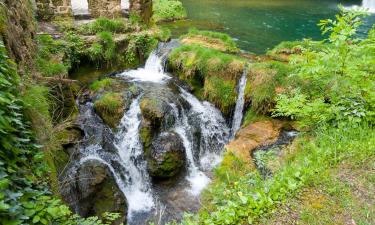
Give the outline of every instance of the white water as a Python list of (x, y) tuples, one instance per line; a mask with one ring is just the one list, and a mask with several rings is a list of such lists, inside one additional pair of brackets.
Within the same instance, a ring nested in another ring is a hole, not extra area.
[(129, 9), (129, 0), (121, 0), (121, 9), (124, 10), (125, 8), (125, 10)]
[(116, 145), (119, 155), (129, 174), (129, 182), (125, 187), (124, 192), (128, 202), (128, 217), (130, 220), (134, 212), (141, 211), (149, 211), (155, 206), (151, 189), (150, 180), (147, 171), (147, 166), (145, 161), (143, 158), (143, 148), (141, 142), (140, 143), (139, 131), (141, 120), (141, 112), (139, 104), (139, 97), (132, 102), (127, 113), (123, 117), (119, 127), (120, 131), (116, 134)]
[(164, 68), (163, 66), (164, 62), (163, 58), (158, 56), (156, 51), (153, 51), (147, 60), (144, 68), (139, 68), (135, 70), (126, 71), (119, 75), (121, 77), (127, 77), (132, 79), (132, 81), (145, 82), (149, 82), (162, 83), (169, 79), (171, 77), (164, 73)]
[(243, 116), (243, 112), (245, 100), (245, 95), (244, 97), (246, 87), (247, 77), (246, 71), (245, 69), (239, 81), (238, 88), (238, 96), (233, 117), (231, 132), (231, 138), (232, 140), (235, 136), (236, 132), (240, 129)]
[(88, 1), (89, 0), (71, 0), (71, 4), (73, 13), (75, 15), (85, 14), (89, 14)]
[(369, 11), (370, 12), (375, 13), (375, 0), (363, 0), (362, 7), (368, 9)]

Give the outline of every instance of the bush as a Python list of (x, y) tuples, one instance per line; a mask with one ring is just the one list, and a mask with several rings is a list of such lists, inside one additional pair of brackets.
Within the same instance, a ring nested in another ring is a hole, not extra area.
[(124, 19), (109, 19), (105, 17), (100, 17), (93, 22), (86, 24), (83, 25), (78, 28), (78, 33), (86, 35), (94, 35), (101, 32), (119, 33), (123, 33), (128, 31), (128, 25)]
[(292, 79), (299, 80), (298, 85), (293, 87), (287, 92), (279, 95), (277, 99), (277, 104), (273, 114), (276, 116), (286, 116), (298, 120), (301, 126), (310, 127), (320, 125), (326, 123), (336, 124), (342, 121), (353, 122), (370, 121), (371, 123), (375, 122), (375, 80), (373, 75), (375, 72), (374, 62), (375, 58), (374, 44), (375, 42), (374, 27), (370, 32), (367, 39), (361, 40), (356, 38), (356, 33), (357, 29), (362, 23), (360, 19), (364, 14), (360, 11), (348, 11), (343, 8), (341, 14), (337, 16), (337, 21), (327, 20), (323, 20), (320, 24), (323, 34), (329, 34), (329, 38), (323, 41), (328, 47), (323, 51), (317, 51), (310, 49), (303, 49), (301, 55), (293, 58), (290, 63), (292, 66)]
[(153, 0), (153, 17), (152, 17), (155, 22), (163, 21), (176, 20), (186, 18), (187, 14), (182, 4), (179, 0)]

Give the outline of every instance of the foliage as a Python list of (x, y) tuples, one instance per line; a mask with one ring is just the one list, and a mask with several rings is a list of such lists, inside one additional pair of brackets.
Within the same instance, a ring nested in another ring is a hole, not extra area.
[(251, 99), (251, 107), (255, 112), (260, 113), (268, 113), (271, 108), (273, 108), (274, 102), (274, 98), (276, 97), (277, 91), (282, 91), (285, 84), (291, 85), (291, 79), (289, 79), (287, 83), (287, 77), (289, 73), (289, 66), (283, 63), (275, 61), (270, 61), (250, 65), (250, 71), (249, 88), (245, 89), (245, 94), (247, 98)]
[(108, 67), (117, 55), (116, 52), (116, 45), (114, 41), (112, 33), (107, 31), (103, 31), (103, 32), (96, 33), (99, 40), (99, 41), (94, 43), (88, 50), (88, 54), (91, 58), (92, 61), (97, 62), (98, 66), (101, 62), (106, 62)]
[[(40, 86), (35, 86), (28, 90), (28, 95), (21, 100), (19, 96), (18, 86), (19, 80), (15, 69), (15, 65), (7, 58), (4, 46), (0, 44), (0, 134), (0, 201), (0, 223), (5, 225), (12, 224), (67, 224), (71, 225), (86, 224), (95, 224), (91, 221), (97, 221), (96, 225), (103, 223), (96, 218), (82, 219), (77, 216), (72, 214), (68, 207), (62, 204), (60, 200), (54, 199), (48, 189), (46, 177), (47, 168), (43, 158), (43, 152), (40, 151), (40, 146), (36, 145), (24, 114), (24, 107), (29, 108), (38, 108), (38, 112), (48, 115), (48, 103), (44, 102), (45, 89)], [(111, 214), (108, 221), (113, 221), (118, 215)], [(43, 99), (35, 99), (40, 97)]]
[(237, 97), (236, 88), (236, 83), (233, 81), (226, 81), (221, 78), (215, 76), (211, 77), (210, 77), (205, 80), (204, 89), (204, 98), (211, 102), (218, 106), (219, 106), (220, 110), (225, 113), (229, 113), (232, 107), (235, 105)]
[(187, 14), (185, 9), (183, 6), (182, 2), (178, 0), (153, 0), (153, 15), (152, 19), (157, 22), (161, 21), (165, 21), (182, 19), (187, 17)]
[[(146, 59), (148, 57), (152, 50), (156, 48), (158, 42), (155, 37), (151, 36), (147, 34), (138, 34), (130, 36), (130, 38), (129, 43), (125, 52), (123, 55), (125, 64), (131, 67), (134, 66), (138, 66), (139, 63), (138, 60), (140, 58)], [(138, 54), (143, 54), (141, 55)]]
[(115, 113), (119, 111), (117, 110), (123, 106), (123, 98), (122, 94), (118, 93), (110, 92), (105, 94), (102, 97), (96, 101), (95, 102), (95, 108), (109, 113)]
[(236, 170), (227, 167), (223, 165), (217, 169), (217, 180), (209, 189), (211, 201), (209, 210), (203, 210), (199, 215), (199, 219), (195, 224), (235, 224), (252, 223), (271, 212), (275, 207), (283, 202), (287, 199), (297, 194), (301, 188), (319, 179), (318, 176), (324, 176), (324, 171), (336, 165), (343, 160), (348, 159), (355, 160), (359, 162), (374, 154), (374, 149), (375, 139), (373, 136), (374, 128), (368, 124), (354, 125), (350, 125), (346, 124), (345, 128), (340, 129), (332, 128), (323, 128), (314, 132), (315, 140), (309, 142), (305, 141), (300, 141), (299, 150), (293, 155), (288, 158), (283, 167), (270, 178), (265, 181), (256, 171), (250, 172), (243, 176), (238, 175)]
[(130, 29), (128, 24), (127, 23), (124, 19), (109, 19), (105, 17), (99, 17), (94, 21), (90, 23), (82, 25), (78, 28), (78, 33), (85, 35), (94, 35), (101, 32), (120, 33), (124, 33), (128, 31)]
[(109, 87), (113, 82), (114, 81), (110, 78), (105, 78), (101, 80), (97, 80), (93, 82), (90, 86), (90, 89), (94, 91), (96, 91), (104, 89), (107, 87)]
[(363, 40), (356, 38), (356, 32), (362, 21), (359, 19), (366, 14), (361, 11), (348, 11), (342, 8), (342, 12), (336, 16), (336, 20), (323, 20), (319, 23), (324, 34), (328, 34), (328, 38), (324, 42), (328, 47), (323, 51), (318, 51), (311, 49), (303, 49), (302, 54), (293, 58), (290, 64), (293, 66), (293, 71), (290, 77), (300, 81), (298, 86), (296, 86), (287, 92), (282, 94), (277, 97), (277, 104), (274, 113), (275, 116), (286, 116), (297, 119), (300, 123), (300, 125), (309, 127), (323, 124), (328, 122), (335, 124), (341, 121), (358, 122), (365, 120), (375, 122), (375, 95), (373, 90), (375, 89), (375, 50), (375, 42), (374, 29), (371, 30), (367, 39)]
[(36, 61), (39, 72), (44, 76), (49, 76), (47, 77), (56, 76), (63, 76), (67, 74), (69, 67), (70, 69), (70, 64), (65, 64), (61, 63), (61, 59), (64, 55), (64, 46), (63, 42), (53, 40), (52, 36), (48, 35), (42, 35), (38, 37), (38, 56)]

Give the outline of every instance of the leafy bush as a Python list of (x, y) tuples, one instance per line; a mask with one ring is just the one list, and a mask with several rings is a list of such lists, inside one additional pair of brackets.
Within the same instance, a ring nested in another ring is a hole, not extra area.
[(322, 124), (327, 122), (334, 123), (341, 121), (352, 121), (359, 122), (364, 120), (368, 121), (375, 122), (375, 78), (373, 75), (375, 72), (375, 40), (374, 29), (371, 30), (367, 39), (363, 40), (356, 38), (356, 32), (362, 21), (359, 19), (364, 16), (364, 12), (358, 11), (348, 11), (342, 8), (342, 12), (336, 16), (336, 20), (322, 20), (320, 24), (323, 34), (327, 34), (330, 36), (324, 42), (328, 47), (323, 51), (304, 48), (300, 56), (295, 56), (290, 64), (294, 67), (291, 78), (300, 80), (298, 87), (291, 88), (289, 92), (281, 94), (277, 98), (277, 104), (274, 113), (275, 116), (287, 116), (298, 120), (302, 126), (313, 126)]
[(153, 0), (153, 20), (157, 22), (160, 21), (172, 20), (176, 20), (186, 18), (187, 14), (185, 9), (182, 4), (181, 1), (177, 0)]

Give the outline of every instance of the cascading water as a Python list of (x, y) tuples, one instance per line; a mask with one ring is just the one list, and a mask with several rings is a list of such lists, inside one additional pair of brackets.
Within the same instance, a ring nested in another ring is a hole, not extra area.
[(363, 0), (362, 7), (363, 7), (369, 10), (369, 12), (375, 13), (375, 0)]
[(115, 146), (117, 147), (120, 158), (126, 167), (129, 174), (129, 180), (130, 180), (124, 190), (124, 193), (128, 202), (128, 216), (130, 220), (134, 212), (146, 210), (146, 211), (151, 210), (154, 206), (154, 202), (151, 189), (150, 179), (147, 173), (147, 166), (145, 161), (143, 158), (143, 150), (139, 135), (139, 131), (141, 120), (140, 121), (141, 113), (139, 103), (139, 97), (132, 102), (128, 111), (121, 120), (119, 128), (120, 130), (116, 136), (116, 142)]
[(73, 13), (75, 15), (89, 14), (88, 1), (89, 0), (71, 0), (71, 4)]
[(240, 128), (243, 116), (243, 112), (245, 100), (245, 90), (246, 86), (247, 78), (246, 70), (245, 69), (239, 81), (238, 86), (238, 98), (236, 104), (234, 113), (233, 118), (231, 132), (231, 139), (233, 139), (236, 133)]
[[(156, 217), (162, 218), (163, 223), (173, 219), (178, 219), (182, 217), (184, 210), (198, 210), (199, 201), (197, 197), (210, 181), (209, 176), (209, 171), (220, 162), (224, 146), (229, 139), (230, 131), (225, 120), (218, 109), (208, 102), (202, 102), (177, 84), (173, 78), (164, 72), (165, 58), (171, 45), (160, 47), (150, 55), (144, 68), (119, 73), (116, 77), (131, 86), (136, 86), (138, 91), (131, 97), (127, 96), (127, 100), (130, 104), (122, 118), (115, 134), (110, 130), (96, 114), (91, 102), (80, 105), (81, 126), (85, 133), (85, 140), (79, 150), (79, 160), (72, 163), (66, 174), (68, 180), (76, 179), (80, 167), (87, 163), (95, 161), (107, 167), (112, 174), (118, 187), (126, 198), (128, 203), (128, 224), (144, 224)], [(140, 137), (140, 130), (145, 120), (141, 106), (142, 99), (152, 96), (169, 108), (163, 118), (160, 129), (151, 141), (156, 140), (159, 134), (167, 132), (173, 132), (179, 136), (185, 152), (187, 173), (181, 171), (181, 178), (173, 179), (175, 184), (166, 186), (153, 182), (149, 174), (148, 159), (145, 155), (145, 149)], [(157, 212), (161, 207), (163, 212)]]

